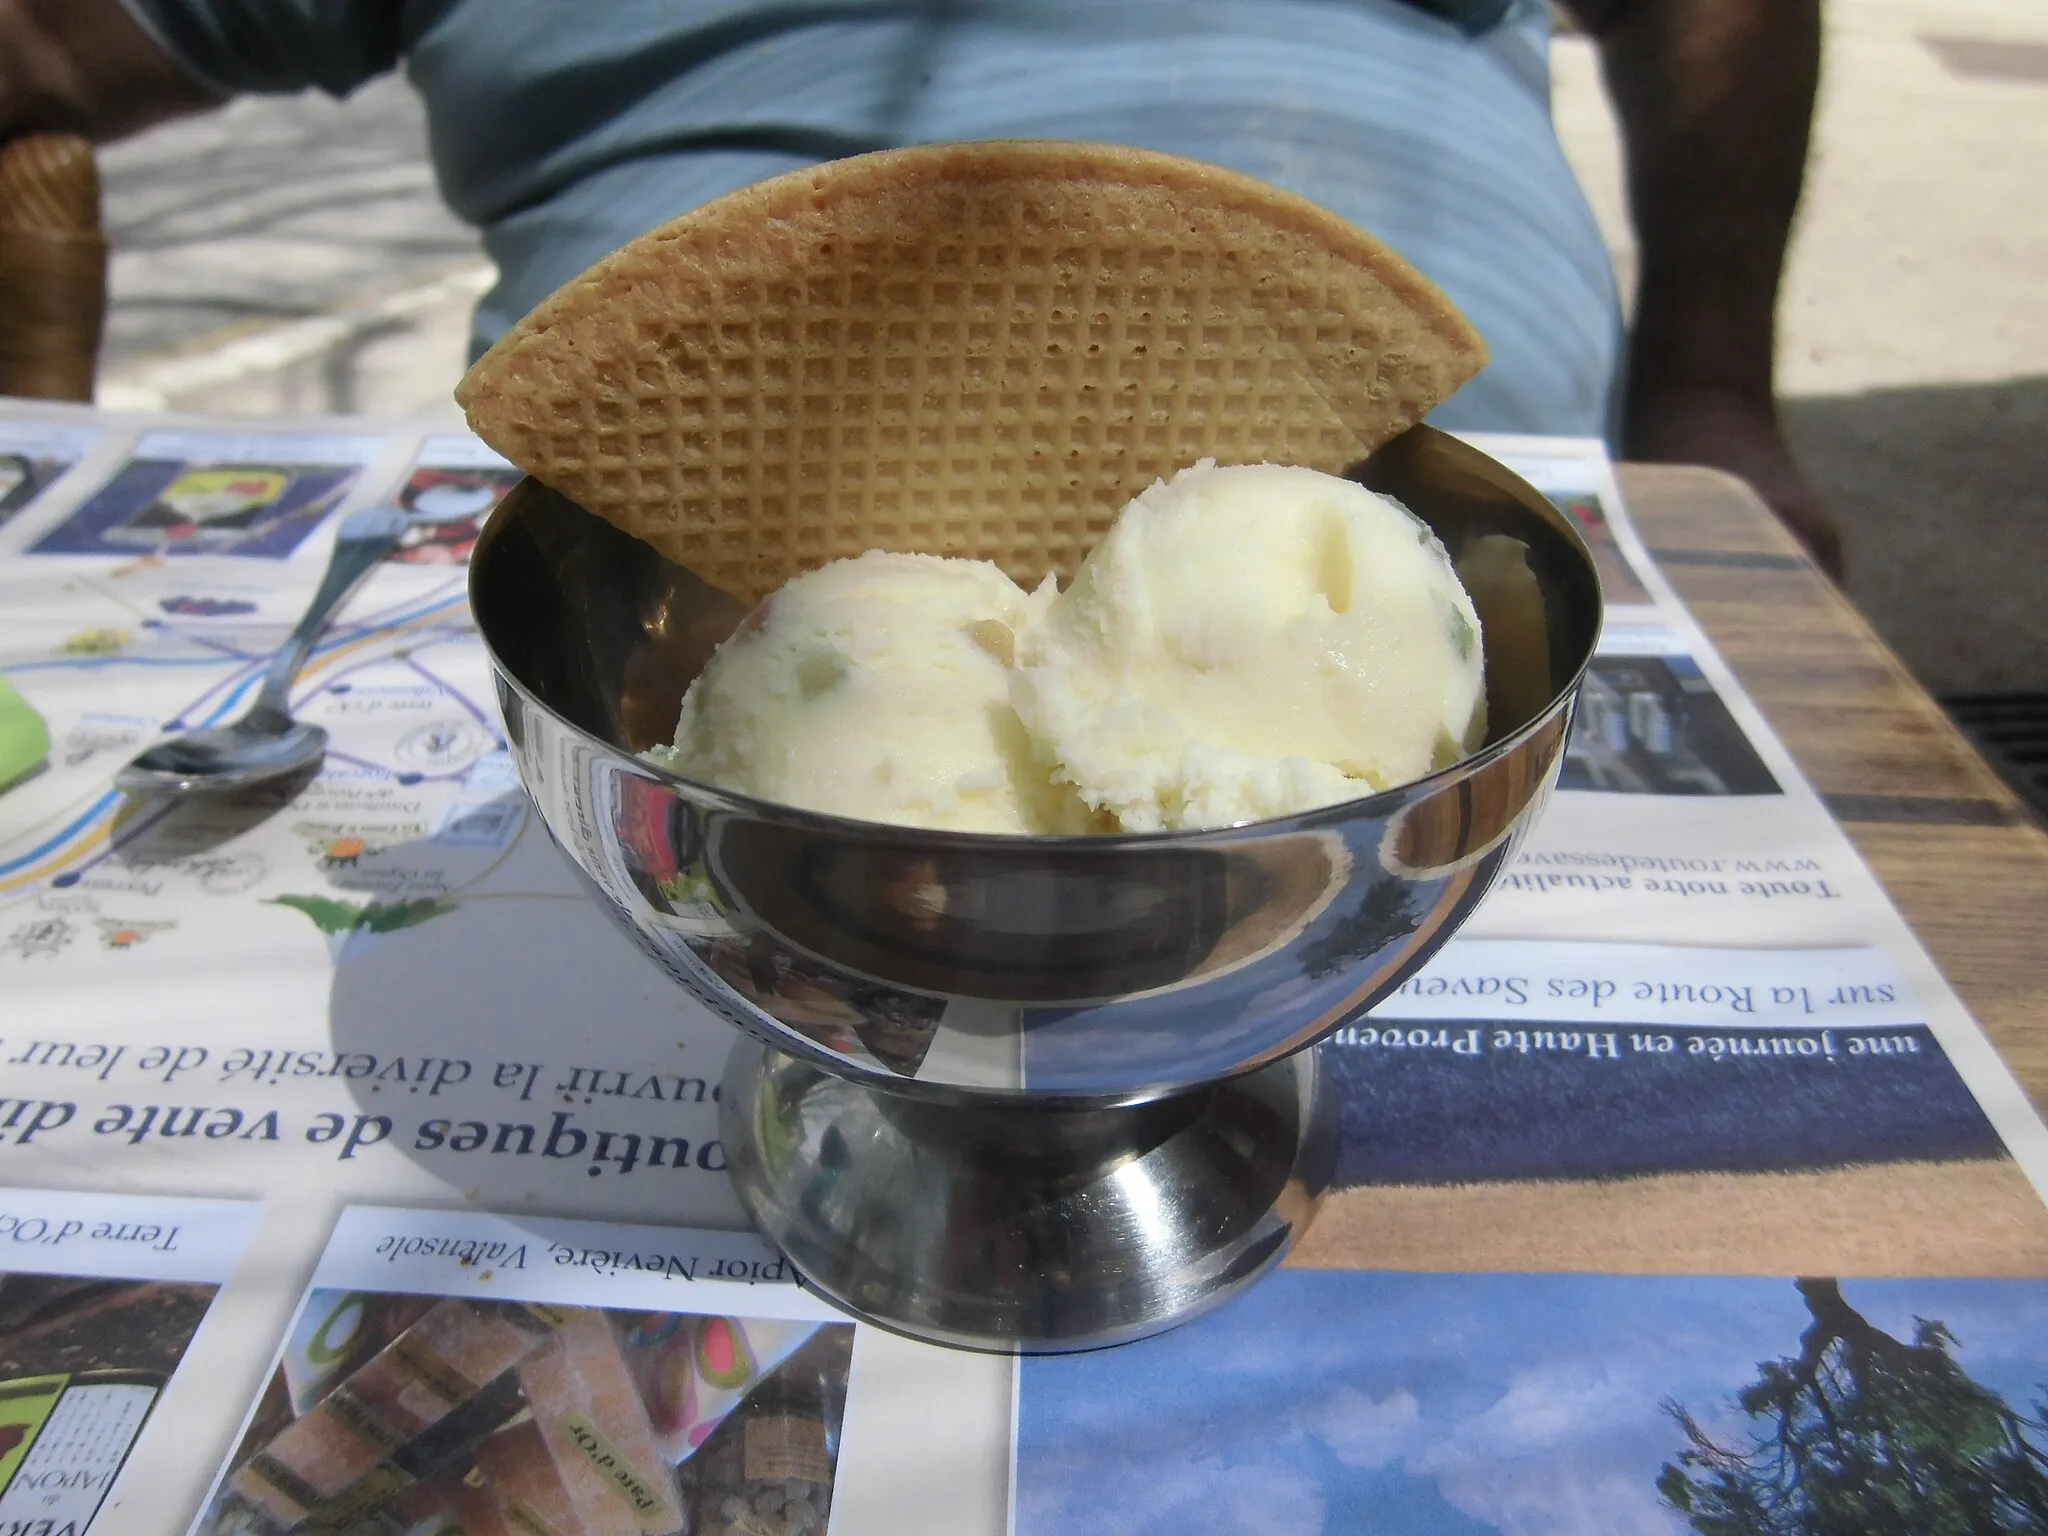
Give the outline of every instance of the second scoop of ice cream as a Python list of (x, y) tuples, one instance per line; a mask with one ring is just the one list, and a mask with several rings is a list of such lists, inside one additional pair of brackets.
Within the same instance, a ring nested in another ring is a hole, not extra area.
[(1127, 507), (1044, 617), (1021, 635), (1011, 698), (1042, 760), (1088, 804), (1128, 831), (1208, 827), (1295, 813), (1417, 779), (1476, 748), (1484, 734), (1484, 669), (1478, 619), (1441, 543), (1405, 509), (1351, 482), (1306, 469), (1266, 465), (1217, 468), (1205, 463), (1149, 488)]

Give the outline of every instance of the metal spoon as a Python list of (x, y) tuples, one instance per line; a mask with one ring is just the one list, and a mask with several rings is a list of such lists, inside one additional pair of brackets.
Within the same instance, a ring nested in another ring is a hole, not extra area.
[(331, 615), (398, 542), (407, 524), (406, 512), (392, 505), (359, 510), (341, 522), (328, 568), (307, 612), (266, 669), (263, 686), (250, 708), (236, 721), (171, 737), (144, 750), (115, 775), (115, 786), (122, 791), (169, 793), (234, 790), (289, 774), (321, 759), (329, 738), (323, 727), (294, 721), (289, 710), (289, 688)]

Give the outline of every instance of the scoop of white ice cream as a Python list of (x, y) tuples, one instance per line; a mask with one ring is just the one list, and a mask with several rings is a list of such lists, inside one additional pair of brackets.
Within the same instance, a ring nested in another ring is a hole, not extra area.
[(666, 767), (722, 787), (798, 807), (870, 820), (949, 829), (1019, 833), (1051, 830), (1054, 794), (1048, 774), (1035, 763), (1007, 693), (1014, 632), (1025, 620), (1031, 599), (993, 564), (925, 555), (872, 552), (799, 576), (765, 599), (714, 656), (685, 696), (673, 748), (649, 754)]
[(1218, 468), (1207, 461), (1153, 486), (1130, 503), (1041, 621), (1021, 633), (1011, 698), (1044, 763), (1094, 810), (1111, 812), (1125, 831), (1210, 827), (1287, 814), (1360, 796), (1423, 776), (1477, 746), (1483, 735), (1484, 669), (1478, 619), (1442, 545), (1412, 513), (1352, 482), (1306, 469), (1265, 465)]

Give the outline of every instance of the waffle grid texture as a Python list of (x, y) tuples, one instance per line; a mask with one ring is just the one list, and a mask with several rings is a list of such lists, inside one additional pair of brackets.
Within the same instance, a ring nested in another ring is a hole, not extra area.
[(707, 204), (632, 242), (553, 295), (479, 360), (457, 392), (477, 433), (522, 469), (749, 602), (801, 571), (872, 548), (990, 558), (1026, 585), (1053, 569), (1066, 579), (1130, 495), (1195, 460), (1293, 463), (1338, 473), (1414, 422), (1485, 363), (1483, 344), (1441, 294), (1385, 247), (1322, 209), (1246, 177), (1170, 156), (1099, 146), (1034, 142), (969, 144), (884, 152), (791, 173)]

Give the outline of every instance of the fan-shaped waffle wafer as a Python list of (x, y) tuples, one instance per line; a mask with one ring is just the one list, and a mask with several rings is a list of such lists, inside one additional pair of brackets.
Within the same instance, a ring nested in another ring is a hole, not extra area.
[(1072, 570), (1126, 499), (1152, 480), (1199, 459), (1285, 462), (1340, 472), (1418, 419), (1485, 363), (1483, 343), (1440, 293), (1384, 246), (1319, 207), (1244, 176), (1175, 157), (1098, 145), (1009, 141), (891, 151), (822, 165), (729, 194), (642, 236), (551, 296), (478, 362), (456, 391), (476, 432), (520, 467), (720, 586), (752, 601), (800, 571), (871, 548), (987, 557), (1024, 582)]

